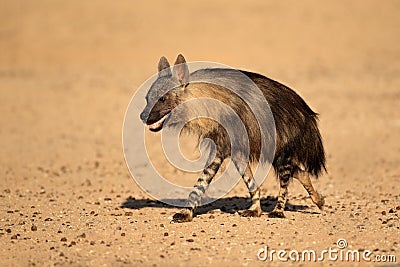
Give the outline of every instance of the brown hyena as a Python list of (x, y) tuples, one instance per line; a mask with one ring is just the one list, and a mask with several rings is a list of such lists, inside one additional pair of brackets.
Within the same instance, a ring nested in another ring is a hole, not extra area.
[[(325, 154), (319, 130), (317, 124), (317, 116), (299, 95), (286, 86), (259, 74), (239, 70), (239, 72), (247, 76), (261, 91), (271, 109), (276, 130), (276, 143), (275, 152), (271, 163), (280, 182), (280, 189), (276, 206), (269, 216), (283, 218), (289, 183), (292, 177), (297, 178), (307, 191), (315, 204), (322, 210), (324, 199), (313, 187), (310, 176), (318, 177), (325, 169)], [(250, 193), (252, 203), (249, 209), (241, 213), (242, 216), (260, 216), (262, 212), (260, 202), (260, 185), (255, 185), (251, 164), (258, 161), (260, 157), (261, 134), (255, 116), (251, 111), (251, 107), (233, 92), (218, 85), (202, 82), (195, 82), (203, 77), (219, 79), (228, 84), (240, 83), (235, 76), (233, 70), (223, 68), (203, 69), (190, 73), (184, 57), (179, 55), (172, 70), (166, 58), (162, 57), (159, 62), (158, 69), (159, 73), (157, 79), (152, 85), (146, 97), (147, 105), (139, 117), (148, 125), (151, 131), (160, 131), (165, 124), (169, 126), (176, 124), (175, 120), (184, 119), (186, 115), (183, 111), (172, 119), (171, 115), (180, 104), (191, 99), (202, 98), (213, 98), (230, 106), (239, 116), (247, 131), (250, 149), (249, 164), (240, 173)], [(216, 147), (215, 157), (208, 162), (188, 198), (189, 207), (182, 210), (173, 216), (173, 221), (178, 222), (191, 221), (205, 191), (225, 159), (231, 156), (231, 144), (226, 130), (217, 121), (203, 117), (192, 120), (185, 124), (183, 130), (197, 135), (199, 139), (208, 138), (212, 140)], [(256, 110), (262, 113), (264, 110)]]

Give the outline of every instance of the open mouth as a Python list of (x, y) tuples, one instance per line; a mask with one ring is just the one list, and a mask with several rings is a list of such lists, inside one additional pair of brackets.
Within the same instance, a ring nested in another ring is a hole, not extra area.
[(149, 129), (154, 132), (156, 132), (162, 129), (162, 128), (164, 124), (164, 123), (168, 117), (169, 117), (170, 113), (168, 113), (161, 118), (161, 119), (154, 123), (148, 125)]

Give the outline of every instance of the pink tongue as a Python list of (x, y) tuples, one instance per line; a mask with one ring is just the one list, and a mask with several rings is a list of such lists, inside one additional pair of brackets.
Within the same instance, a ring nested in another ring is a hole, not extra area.
[(149, 126), (150, 129), (156, 129), (161, 126), (161, 125), (163, 121), (163, 119), (160, 120), (150, 125)]

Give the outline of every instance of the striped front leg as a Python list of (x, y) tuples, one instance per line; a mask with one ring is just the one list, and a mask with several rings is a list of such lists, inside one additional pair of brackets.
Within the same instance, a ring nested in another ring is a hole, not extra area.
[(188, 201), (189, 208), (183, 209), (177, 213), (173, 217), (173, 222), (187, 222), (192, 220), (196, 208), (200, 205), (202, 196), (203, 196), (208, 186), (209, 185), (219, 169), (223, 161), (223, 157), (215, 157), (212, 163), (203, 170), (202, 175), (198, 179), (191, 193), (189, 194)]

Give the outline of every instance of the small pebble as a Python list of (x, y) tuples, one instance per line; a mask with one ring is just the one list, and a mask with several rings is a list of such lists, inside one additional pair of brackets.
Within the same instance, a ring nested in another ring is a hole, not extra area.
[(82, 233), (82, 234), (77, 237), (79, 238), (86, 238), (86, 234), (84, 233)]

